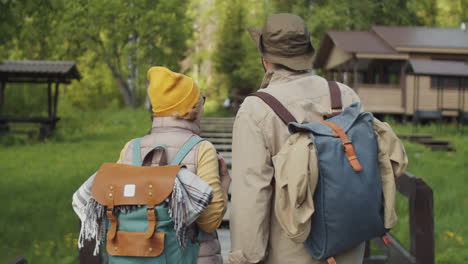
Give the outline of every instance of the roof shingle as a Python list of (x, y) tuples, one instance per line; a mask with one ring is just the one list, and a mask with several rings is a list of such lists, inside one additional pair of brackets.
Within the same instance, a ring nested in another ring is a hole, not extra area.
[(69, 61), (17, 61), (5, 60), (0, 63), (0, 79), (8, 81), (9, 80), (25, 78), (61, 78), (69, 80), (72, 79), (80, 79), (81, 77), (77, 69), (75, 62)]
[(342, 49), (347, 52), (366, 53), (374, 53), (395, 54), (398, 52), (392, 48), (381, 39), (372, 32), (364, 31), (328, 31), (327, 33), (335, 44), (338, 47)]
[(455, 76), (459, 77), (468, 76), (468, 65), (466, 62), (460, 61), (433, 60), (418, 59), (410, 59), (409, 61), (411, 66), (414, 73), (420, 75), (425, 75), (448, 76)]
[(399, 47), (420, 47), (443, 48), (468, 48), (468, 31), (463, 31), (456, 28), (440, 28), (418, 27), (407, 27), (385, 26), (373, 26), (372, 29), (376, 34), (387, 42), (391, 46), (396, 49)]

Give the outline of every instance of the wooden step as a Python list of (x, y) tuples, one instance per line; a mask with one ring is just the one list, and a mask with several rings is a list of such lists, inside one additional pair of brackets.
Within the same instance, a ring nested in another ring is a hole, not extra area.
[(401, 139), (411, 140), (418, 139), (429, 139), (433, 138), (433, 136), (429, 134), (400, 134), (397, 136)]
[(235, 122), (203, 122), (203, 121), (199, 124), (201, 124), (201, 126), (211, 125), (215, 125), (227, 127), (233, 127), (234, 123)]
[(225, 160), (227, 163), (226, 159), (231, 159), (232, 157), (232, 152), (219, 152), (219, 153)]
[(232, 138), (232, 133), (228, 133), (224, 132), (222, 133), (210, 132), (203, 132), (202, 131), (201, 136), (205, 138), (211, 137), (222, 138)]
[(231, 240), (230, 231), (228, 228), (224, 228), (222, 227), (217, 230), (219, 242), (220, 242), (221, 250), (221, 254), (223, 258), (223, 263), (228, 263), (228, 255), (231, 249)]
[(214, 144), (215, 147), (218, 152), (221, 151), (226, 151), (231, 152), (231, 149), (232, 145), (230, 144)]
[(440, 150), (451, 151), (455, 151), (455, 148), (453, 146), (449, 145), (429, 145), (427, 146), (434, 150)]
[(222, 222), (226, 224), (227, 223), (229, 223), (229, 221), (231, 210), (231, 202), (229, 201), (227, 205), (227, 209), (225, 214), (224, 214)]
[(210, 137), (212, 138), (204, 138), (208, 141), (214, 144), (218, 143), (221, 144), (230, 144), (232, 143), (232, 139), (230, 138), (216, 138)]
[(449, 145), (450, 142), (446, 140), (435, 139), (423, 138), (413, 139), (412, 141), (423, 144), (428, 145)]
[(202, 126), (201, 129), (202, 133), (205, 132), (232, 132), (232, 127), (222, 127), (214, 125), (210, 126)]

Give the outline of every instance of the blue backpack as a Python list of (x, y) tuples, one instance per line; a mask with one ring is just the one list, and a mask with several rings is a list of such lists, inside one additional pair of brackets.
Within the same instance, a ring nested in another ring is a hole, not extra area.
[(317, 186), (313, 197), (315, 210), (311, 220), (311, 231), (304, 243), (305, 247), (314, 259), (326, 259), (333, 263), (333, 257), (366, 241), (376, 237), (383, 236), (387, 230), (384, 228), (382, 183), (378, 163), (378, 143), (373, 127), (373, 115), (368, 112), (360, 112), (361, 104), (356, 102), (348, 107), (342, 112), (340, 91), (336, 83), (330, 81), (329, 85), (332, 101), (332, 109), (334, 113), (322, 122), (299, 124), (281, 103), (274, 97), (266, 93), (258, 92), (252, 95), (258, 96), (267, 103), (289, 128), (290, 133), (305, 133), (309, 134), (317, 152), (319, 175)]

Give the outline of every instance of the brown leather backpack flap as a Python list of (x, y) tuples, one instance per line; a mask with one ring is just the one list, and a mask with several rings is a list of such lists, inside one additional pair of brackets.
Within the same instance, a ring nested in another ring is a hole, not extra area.
[(165, 200), (172, 192), (176, 175), (183, 165), (175, 166), (141, 167), (121, 164), (109, 163), (104, 163), (98, 171), (93, 183), (92, 190), (92, 196), (97, 202), (103, 205), (112, 207), (120, 205), (143, 205), (154, 206), (159, 204)]
[(144, 257), (154, 257), (158, 256), (163, 252), (164, 248), (164, 244), (165, 232), (156, 232), (148, 239), (144, 237), (146, 233), (142, 232), (130, 232), (118, 231), (116, 237), (112, 240), (107, 240), (107, 251), (110, 255), (115, 256), (121, 256)]

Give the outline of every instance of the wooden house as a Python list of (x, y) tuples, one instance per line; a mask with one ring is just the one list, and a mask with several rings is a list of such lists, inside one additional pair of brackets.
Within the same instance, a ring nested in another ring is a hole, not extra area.
[(404, 116), (413, 116), (417, 119), (440, 119), (444, 116), (455, 116), (468, 118), (468, 92), (464, 92), (468, 86), (468, 31), (450, 28), (406, 27), (384, 26), (374, 26), (368, 31), (327, 31), (316, 54), (314, 62), (314, 68), (321, 71), (328, 79), (340, 81), (347, 84), (357, 92), (364, 104), (366, 109), (378, 114), (392, 114)]

